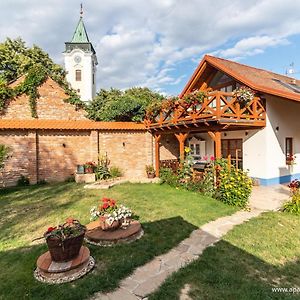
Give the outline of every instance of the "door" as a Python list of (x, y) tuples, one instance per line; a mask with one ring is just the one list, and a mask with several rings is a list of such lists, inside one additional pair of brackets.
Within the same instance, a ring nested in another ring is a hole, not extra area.
[(233, 165), (241, 170), (243, 167), (243, 149), (242, 144), (243, 146), (243, 140), (241, 139), (222, 139), (221, 149), (222, 153), (222, 157), (227, 159), (230, 154), (232, 166)]

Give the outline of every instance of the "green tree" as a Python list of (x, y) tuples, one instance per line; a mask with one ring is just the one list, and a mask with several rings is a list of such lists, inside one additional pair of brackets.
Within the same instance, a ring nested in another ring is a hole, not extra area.
[[(79, 98), (75, 91), (71, 89), (65, 79), (65, 70), (59, 65), (54, 63), (47, 53), (43, 51), (40, 47), (34, 45), (30, 48), (26, 46), (25, 42), (20, 38), (13, 40), (8, 38), (2, 43), (0, 43), (0, 109), (3, 109), (7, 100), (14, 96), (25, 93), (29, 96), (32, 115), (33, 117), (37, 117), (35, 107), (36, 109), (36, 100), (39, 96), (37, 90), (38, 86), (42, 84), (46, 79), (49, 76), (63, 87), (65, 91), (70, 97), (64, 101), (74, 104), (78, 107), (84, 107), (84, 103)], [(8, 87), (8, 83), (15, 80), (22, 75), (26, 75), (24, 81), (13, 90)]]
[(88, 117), (91, 119), (99, 121), (132, 121), (139, 122), (144, 119), (146, 109), (150, 103), (163, 100), (163, 96), (147, 88), (134, 87), (123, 91), (117, 89), (113, 89), (107, 90), (101, 89), (100, 91), (87, 107)]

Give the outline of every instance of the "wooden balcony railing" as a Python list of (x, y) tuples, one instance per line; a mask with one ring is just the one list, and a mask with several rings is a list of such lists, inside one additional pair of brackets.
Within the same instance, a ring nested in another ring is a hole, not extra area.
[(154, 128), (168, 126), (172, 126), (196, 123), (200, 120), (208, 120), (206, 121), (217, 120), (224, 122), (222, 123), (239, 122), (256, 126), (265, 126), (266, 120), (266, 112), (263, 100), (258, 97), (254, 97), (249, 103), (242, 105), (239, 100), (235, 97), (233, 93), (229, 93), (218, 91), (214, 91), (207, 93), (202, 102), (198, 102), (188, 103), (182, 99), (175, 102), (170, 102), (158, 112), (147, 115), (144, 121), (147, 128)]

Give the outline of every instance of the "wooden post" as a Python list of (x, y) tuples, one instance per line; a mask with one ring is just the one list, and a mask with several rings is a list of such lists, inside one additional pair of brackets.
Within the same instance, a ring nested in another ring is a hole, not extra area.
[(155, 144), (155, 167), (156, 177), (159, 177), (160, 161), (160, 144), (161, 134), (156, 134), (155, 136), (154, 134)]
[(176, 136), (176, 137), (179, 142), (180, 154), (180, 161), (181, 165), (185, 158), (184, 147), (184, 143), (189, 134), (190, 133), (179, 133), (174, 135)]
[(214, 132), (209, 131), (208, 133), (215, 143), (215, 158), (218, 159), (222, 157), (221, 148), (221, 132), (218, 131)]

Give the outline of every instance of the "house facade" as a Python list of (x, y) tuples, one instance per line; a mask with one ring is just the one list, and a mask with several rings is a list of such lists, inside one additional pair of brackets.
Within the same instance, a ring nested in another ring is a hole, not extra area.
[[(232, 163), (248, 171), (250, 176), (259, 180), (261, 185), (269, 185), (288, 182), (300, 176), (300, 134), (299, 130), (300, 120), (300, 82), (292, 78), (207, 55), (203, 59), (180, 95), (182, 99), (190, 93), (199, 90), (208, 94), (203, 103), (194, 106), (188, 105), (183, 100), (169, 108), (163, 110), (155, 116), (146, 120), (146, 127), (151, 131), (158, 141), (165, 139), (177, 141), (177, 152), (174, 157), (184, 155), (183, 150), (184, 146), (190, 146), (195, 160), (201, 160), (212, 155), (217, 157), (229, 158)], [(249, 87), (255, 94), (254, 100), (244, 107), (240, 105), (232, 92), (242, 86)], [(160, 153), (159, 141), (156, 145), (156, 156), (158, 162)]]

